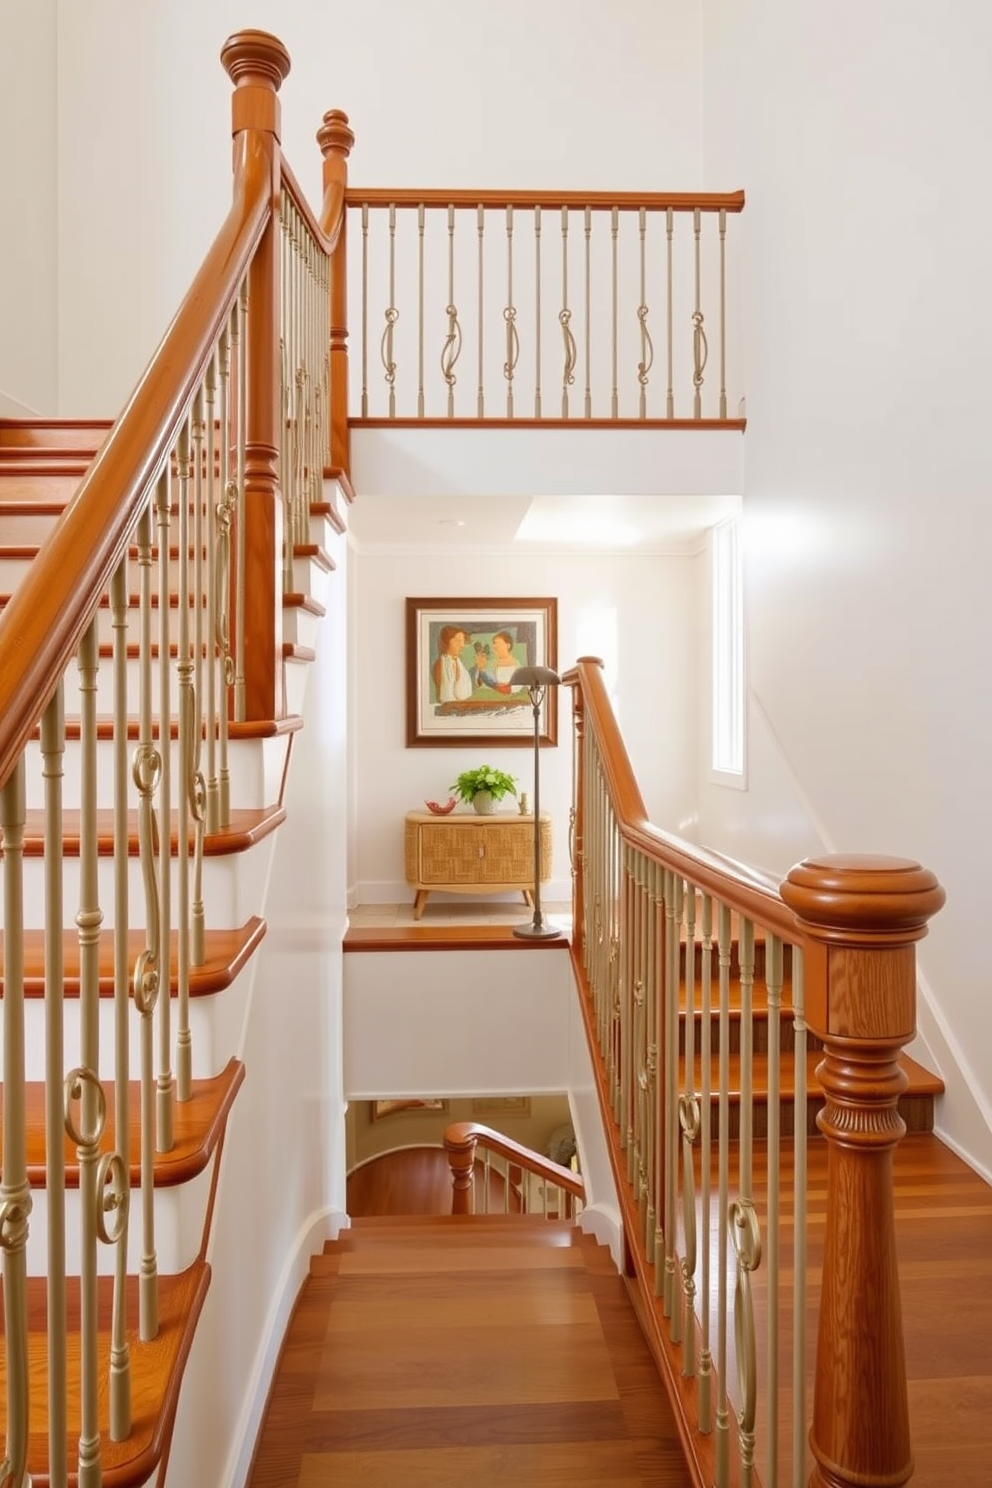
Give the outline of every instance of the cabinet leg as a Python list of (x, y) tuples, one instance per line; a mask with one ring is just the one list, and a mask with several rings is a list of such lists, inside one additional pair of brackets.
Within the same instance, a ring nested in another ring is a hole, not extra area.
[(421, 917), (427, 901), (429, 891), (425, 889), (421, 889), (417, 891), (414, 909), (414, 919), (418, 921)]
[(522, 892), (526, 905), (533, 910), (534, 907), (534, 899), (532, 891), (525, 889)]

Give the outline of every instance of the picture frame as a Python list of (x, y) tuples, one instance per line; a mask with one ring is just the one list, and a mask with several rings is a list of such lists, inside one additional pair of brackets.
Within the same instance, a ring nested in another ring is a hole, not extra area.
[[(406, 598), (406, 673), (407, 747), (449, 746), (533, 747), (534, 717), (528, 690), (510, 690), (508, 677), (517, 667), (539, 665), (557, 669), (557, 600), (553, 598)], [(558, 745), (558, 700), (556, 687), (546, 690), (539, 722), (540, 746)]]
[(372, 1102), (372, 1118), (373, 1122), (404, 1112), (408, 1114), (426, 1112), (445, 1112), (448, 1108), (448, 1100), (437, 1098), (401, 1098), (395, 1099), (376, 1100)]

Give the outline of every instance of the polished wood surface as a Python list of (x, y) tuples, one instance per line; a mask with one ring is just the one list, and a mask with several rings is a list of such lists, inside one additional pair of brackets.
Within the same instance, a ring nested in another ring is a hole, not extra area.
[(472, 1213), (475, 1176), (479, 1163), (476, 1150), (481, 1146), (484, 1151), (498, 1154), (523, 1171), (531, 1173), (575, 1197), (585, 1199), (585, 1183), (577, 1174), (479, 1122), (470, 1121), (453, 1123), (445, 1129), (444, 1144), (451, 1170), (451, 1213), (466, 1215)]
[(330, 320), (329, 371), (330, 375), (329, 448), (332, 465), (348, 475), (351, 469), (348, 409), (349, 383), (347, 254), (347, 215), (346, 204), (348, 160), (355, 141), (346, 112), (331, 109), (324, 116), (316, 138), (323, 157), (322, 173), (324, 197), (321, 216), (323, 230), (333, 244), (330, 261)]
[(668, 430), (745, 431), (747, 419), (679, 418), (583, 418), (575, 416), (570, 418), (494, 418), (386, 416), (355, 416), (348, 420), (352, 429), (378, 429), (399, 428), (464, 430), (479, 429), (559, 429), (566, 427), (570, 430)]
[(648, 192), (601, 192), (518, 190), (512, 191), (459, 189), (375, 188), (348, 187), (346, 194), (347, 206), (354, 207), (364, 204), (375, 207), (415, 208), (421, 205), (431, 208), (461, 207), (474, 209), (479, 206), (490, 208), (567, 208), (632, 211), (643, 209), (647, 211), (691, 211), (740, 213), (746, 204), (744, 191), (724, 193)]
[(563, 937), (545, 941), (527, 941), (514, 935), (512, 925), (486, 925), (428, 926), (417, 924), (410, 926), (367, 926), (349, 927), (344, 937), (343, 948), (346, 953), (381, 952), (434, 951), (442, 949), (476, 949), (510, 951), (567, 951), (568, 940)]

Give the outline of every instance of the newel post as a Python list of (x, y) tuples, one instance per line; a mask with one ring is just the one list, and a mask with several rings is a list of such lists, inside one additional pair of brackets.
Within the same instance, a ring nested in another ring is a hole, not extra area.
[(452, 1177), (452, 1203), (451, 1214), (456, 1215), (467, 1215), (472, 1213), (472, 1196), (477, 1139), (470, 1123), (455, 1123), (445, 1130), (443, 1142), (447, 1154)]
[(347, 161), (355, 142), (347, 114), (340, 110), (329, 110), (316, 136), (323, 155), (324, 205), (322, 227), (335, 244), (330, 257), (330, 410), (330, 457), (332, 466), (350, 475), (350, 438), (348, 420), (349, 373), (347, 310), (347, 209), (345, 198), (347, 183)]
[(244, 527), (244, 581), (240, 600), (235, 594), (235, 625), (244, 627), (244, 686), (235, 697), (236, 716), (251, 720), (280, 718), (283, 714), (282, 583), (283, 508), (278, 479), (279, 433), (280, 304), (279, 229), (281, 111), (277, 93), (290, 68), (289, 52), (277, 38), (263, 31), (243, 30), (230, 37), (220, 52), (222, 62), (233, 83), (232, 120), (236, 162), (247, 148), (262, 149), (270, 165), (272, 212), (249, 269), (248, 288)]
[(916, 941), (925, 936), (928, 920), (944, 904), (944, 892), (932, 873), (913, 862), (895, 858), (828, 856), (798, 864), (780, 889), (806, 936), (804, 955), (807, 1024), (824, 1041), (824, 1058), (818, 1069), (826, 1102), (816, 1121), (828, 1145), (827, 1212), (810, 1446), (815, 1460), (809, 1488), (898, 1488), (913, 1472), (894, 1218), (893, 1157), (905, 1127), (896, 1105), (907, 1080), (898, 1062), (900, 1050), (915, 1035)]

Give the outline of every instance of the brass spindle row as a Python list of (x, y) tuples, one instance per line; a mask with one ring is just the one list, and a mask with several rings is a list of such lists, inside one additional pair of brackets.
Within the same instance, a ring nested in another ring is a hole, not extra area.
[[(571, 397), (581, 353), (584, 375), (581, 418), (620, 419), (624, 397), (634, 396), (627, 416), (639, 419), (727, 419), (727, 210), (676, 212), (676, 208), (560, 207), (557, 321), (560, 338), (560, 419), (573, 420), (579, 415)], [(457, 293), (473, 270), (458, 263), (459, 208), (449, 203), (445, 210), (443, 259), (435, 253), (429, 223), (437, 207), (404, 199), (382, 208), (361, 202), (361, 417), (428, 417), (432, 386), (425, 384), (425, 346), (436, 326), (443, 417), (486, 418), (488, 326), (503, 322), (497, 341), (501, 351), (507, 419), (516, 417), (519, 358), (524, 337), (532, 343), (534, 378), (533, 418), (542, 419), (544, 365), (542, 299), (547, 297), (550, 276), (542, 263), (543, 207), (475, 207), (475, 325), (466, 324)], [(663, 410), (652, 407), (651, 378), (655, 357), (650, 286), (663, 290), (667, 381)], [(521, 306), (514, 281), (521, 214), (529, 216), (533, 239), (533, 281), (530, 306)], [(458, 406), (456, 367), (466, 336), (474, 337), (477, 361), (474, 404)], [(369, 334), (378, 283), (387, 289), (379, 344), (382, 402), (370, 380)], [(709, 340), (707, 301), (711, 301), (719, 348), (718, 383), (708, 412), (705, 403)], [(676, 254), (676, 216), (691, 216), (691, 243), (688, 260)], [(416, 360), (416, 400), (401, 406), (402, 370)], [(407, 261), (403, 208), (415, 208), (416, 248)], [(621, 216), (633, 218), (635, 263), (627, 269)], [(401, 305), (414, 297), (416, 335), (403, 339)], [(686, 407), (676, 408), (677, 366), (692, 385)], [(487, 244), (487, 220), (494, 211), (503, 214), (502, 232), (492, 235), (492, 257)], [(582, 250), (569, 243), (572, 215), (581, 210)], [(628, 282), (636, 284), (636, 299), (621, 307), (621, 289)], [(573, 295), (569, 281), (577, 269), (581, 275), (581, 300)], [(657, 244), (652, 219), (662, 218), (663, 244)], [(703, 217), (715, 217), (713, 238), (704, 234)], [(621, 364), (635, 347), (629, 373), (621, 379)], [(284, 376), (290, 381), (293, 373), (284, 349)], [(573, 300), (580, 306), (582, 346), (577, 339), (579, 320)], [(598, 244), (609, 235), (601, 264)], [(291, 243), (296, 228), (285, 229)]]

